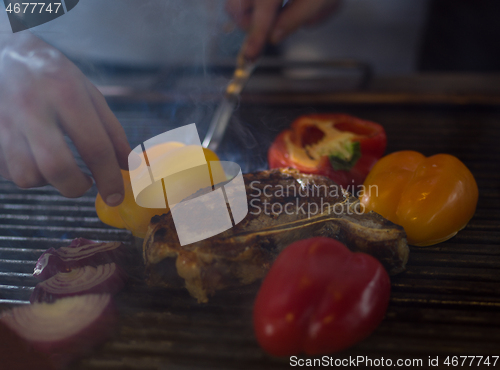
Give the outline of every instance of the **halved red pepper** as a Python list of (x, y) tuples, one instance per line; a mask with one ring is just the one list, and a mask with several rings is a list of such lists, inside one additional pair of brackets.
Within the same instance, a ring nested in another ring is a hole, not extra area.
[(387, 142), (385, 131), (381, 125), (345, 114), (312, 114), (299, 117), (292, 123), (291, 128), (280, 133), (271, 146), (268, 153), (268, 160), (270, 168), (293, 167), (304, 173), (324, 175), (330, 178), (343, 187), (361, 185), (373, 166), (384, 153)]
[(336, 352), (347, 348), (368, 336), (379, 324), (385, 315), (390, 295), (390, 278), (380, 262), (370, 255), (352, 252), (340, 242), (330, 238), (316, 237), (295, 242), (285, 248), (273, 264), (264, 281), (256, 298), (253, 315), (255, 332), (258, 342), (265, 351), (276, 356), (289, 356), (303, 352), (312, 355)]

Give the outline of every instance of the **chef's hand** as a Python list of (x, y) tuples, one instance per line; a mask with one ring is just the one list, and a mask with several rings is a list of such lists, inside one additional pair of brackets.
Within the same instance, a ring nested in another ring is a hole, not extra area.
[(258, 57), (267, 41), (276, 44), (280, 42), (287, 36), (292, 33), (303, 25), (310, 25), (315, 24), (325, 19), (335, 11), (338, 7), (340, 0), (291, 0), (282, 8), (283, 0), (227, 0), (226, 5), (226, 10), (240, 27), (248, 32), (244, 53), (246, 58), (252, 60)]
[(94, 177), (99, 192), (109, 205), (118, 205), (123, 199), (124, 190), (120, 167), (125, 169), (130, 148), (124, 130), (108, 106), (103, 96), (78, 68), (59, 51), (25, 31), (11, 36), (0, 45), (0, 175), (22, 188), (28, 188), (51, 184), (67, 197), (77, 197), (83, 195), (92, 185), (92, 179), (80, 170), (64, 139), (64, 133), (71, 139)]

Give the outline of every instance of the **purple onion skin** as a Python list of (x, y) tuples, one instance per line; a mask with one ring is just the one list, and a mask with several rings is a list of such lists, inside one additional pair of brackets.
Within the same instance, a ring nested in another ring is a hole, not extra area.
[[(122, 289), (127, 279), (127, 274), (116, 264), (112, 263), (110, 268), (114, 267), (115, 271), (106, 279), (90, 287), (85, 287), (80, 289), (76, 289), (70, 292), (54, 292), (53, 289), (48, 289), (47, 285), (62, 276), (59, 274), (65, 274), (65, 272), (60, 272), (47, 280), (37, 284), (31, 295), (30, 300), (31, 303), (40, 302), (44, 302), (51, 303), (58, 299), (71, 296), (87, 294), (95, 294), (108, 293), (114, 295)], [(85, 266), (77, 269), (85, 269), (92, 268), (91, 266)], [(101, 265), (96, 267), (96, 269), (105, 268), (106, 265)]]
[(72, 241), (68, 247), (75, 247), (75, 248), (90, 244), (96, 244), (96, 242), (94, 241), (83, 238), (79, 237), (81, 238), (76, 238), (73, 240)]
[[(50, 248), (41, 255), (36, 264), (34, 271), (33, 276), (40, 280), (45, 280), (55, 275), (60, 272), (68, 272), (75, 268), (86, 266), (96, 266), (114, 262), (120, 265), (125, 264), (127, 253), (126, 247), (121, 242), (102, 243), (98, 243), (82, 238), (77, 238), (67, 247), (62, 247), (58, 249)], [(102, 248), (109, 248), (103, 252)], [(75, 257), (74, 253), (79, 253)]]
[[(12, 328), (20, 337), (25, 339), (32, 347), (36, 351), (46, 354), (52, 363), (56, 368), (66, 367), (74, 360), (88, 353), (91, 349), (107, 340), (112, 335), (117, 323), (117, 311), (110, 296), (107, 294), (103, 296), (109, 296), (109, 302), (96, 319), (76, 333), (62, 339), (51, 341), (47, 340), (29, 340), (24, 333)], [(66, 322), (80, 319), (69, 312), (68, 315), (58, 317), (58, 321), (62, 326)], [(78, 297), (82, 299), (82, 304), (89, 304), (84, 300), (91, 295)], [(22, 309), (30, 309), (34, 305), (22, 306)], [(2, 316), (0, 321), (4, 321)]]
[(0, 368), (8, 370), (24, 370), (28, 369), (45, 370), (55, 370), (54, 366), (47, 355), (33, 349), (26, 340), (23, 339), (0, 321)]
[(36, 264), (33, 276), (41, 280), (45, 280), (59, 272), (66, 271), (64, 272), (70, 271), (66, 267), (63, 261), (58, 257), (56, 249), (50, 248), (42, 254), (38, 260)]

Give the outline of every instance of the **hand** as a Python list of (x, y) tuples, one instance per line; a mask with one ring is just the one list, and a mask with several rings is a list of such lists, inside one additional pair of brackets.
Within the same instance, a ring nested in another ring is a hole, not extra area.
[(252, 60), (258, 57), (262, 50), (268, 40), (274, 44), (281, 42), (285, 37), (292, 33), (303, 25), (311, 25), (319, 22), (325, 19), (337, 9), (341, 0), (290, 0), (288, 4), (282, 9), (283, 0), (227, 0), (226, 5), (226, 10), (240, 27), (248, 32), (244, 52), (244, 56), (248, 59)]
[(64, 139), (64, 133), (71, 139), (94, 177), (98, 190), (109, 206), (119, 205), (123, 199), (124, 190), (120, 167), (127, 168), (127, 159), (130, 149), (124, 130), (108, 106), (103, 96), (75, 65), (56, 49), (25, 31), (14, 35), (0, 46), (0, 174), (22, 188), (28, 188), (51, 184), (67, 197), (77, 197), (83, 195), (92, 185), (92, 179), (80, 170)]

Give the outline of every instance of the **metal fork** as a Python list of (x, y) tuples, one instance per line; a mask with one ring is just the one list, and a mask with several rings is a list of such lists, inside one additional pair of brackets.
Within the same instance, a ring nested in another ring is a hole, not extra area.
[(217, 108), (213, 116), (206, 135), (202, 143), (203, 147), (216, 151), (219, 145), (222, 140), (233, 112), (239, 100), (239, 97), (241, 92), (249, 78), (257, 66), (257, 61), (249, 61), (244, 58), (242, 50), (237, 56), (237, 64), (232, 78), (228, 85), (223, 99)]

